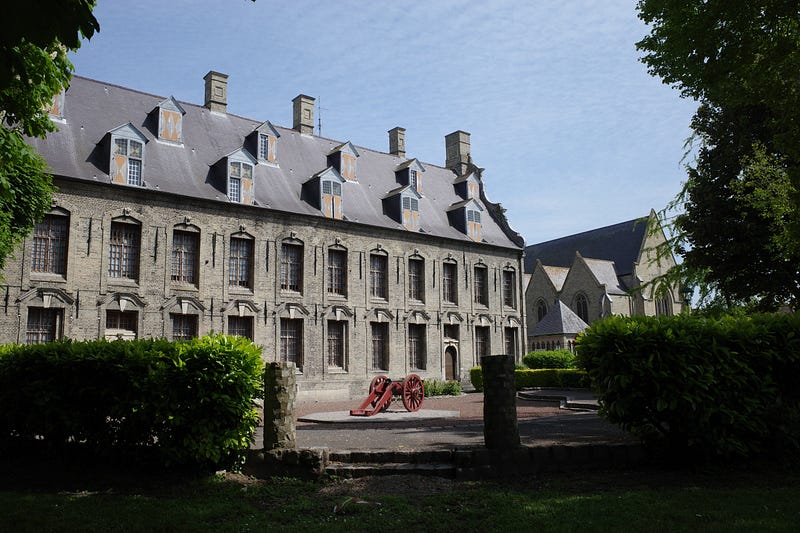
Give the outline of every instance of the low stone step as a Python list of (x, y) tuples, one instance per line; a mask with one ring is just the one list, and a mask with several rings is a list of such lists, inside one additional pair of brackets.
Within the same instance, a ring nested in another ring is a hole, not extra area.
[(345, 478), (355, 478), (371, 476), (404, 475), (412, 474), (452, 478), (456, 478), (456, 466), (451, 463), (428, 463), (424, 464), (412, 463), (349, 463), (333, 462), (328, 464), (325, 471), (327, 475)]
[(329, 461), (334, 462), (352, 464), (368, 463), (373, 464), (398, 463), (416, 464), (449, 463), (454, 462), (455, 452), (451, 449), (432, 449), (430, 450), (355, 450), (333, 451), (329, 452)]

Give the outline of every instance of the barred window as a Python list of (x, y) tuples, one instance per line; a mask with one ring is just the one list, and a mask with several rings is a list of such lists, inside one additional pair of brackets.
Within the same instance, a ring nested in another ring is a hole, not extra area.
[(372, 349), (372, 370), (379, 370), (384, 371), (388, 370), (389, 364), (389, 327), (388, 323), (382, 322), (370, 322), (371, 329)]
[(302, 245), (283, 243), (281, 251), (281, 289), (298, 292), (302, 292), (303, 249)]
[(377, 254), (370, 254), (370, 295), (375, 298), (388, 299), (388, 286), (387, 282), (388, 272), (388, 256)]
[(343, 296), (347, 296), (347, 252), (343, 250), (329, 249), (328, 254), (328, 274), (327, 287), (328, 293)]
[(457, 265), (454, 263), (443, 263), (442, 268), (442, 278), (443, 300), (447, 303), (456, 304), (458, 303), (457, 276)]
[(295, 319), (281, 318), (280, 325), (280, 355), (281, 361), (294, 363), (298, 369), (302, 369), (303, 364), (302, 333), (303, 323), (302, 319)]
[(231, 237), (230, 242), (229, 267), (229, 286), (233, 287), (248, 288), (252, 289), (253, 257), (253, 239)]
[(65, 275), (66, 271), (68, 242), (68, 233), (69, 217), (60, 215), (46, 215), (43, 220), (35, 225), (33, 236), (32, 271)]
[(177, 230), (173, 231), (172, 252), (172, 265), (171, 280), (178, 283), (197, 284), (197, 279), (199, 255), (199, 233)]
[(140, 225), (120, 222), (112, 222), (111, 227), (109, 254), (109, 264), (108, 273), (109, 277), (133, 280), (137, 280), (139, 272), (140, 240)]
[(480, 363), (480, 357), (490, 355), (490, 326), (475, 326), (475, 347), (477, 362)]
[(180, 314), (173, 313), (171, 315), (173, 341), (180, 341), (189, 340), (198, 337), (198, 315)]
[(408, 276), (409, 298), (413, 300), (424, 301), (425, 297), (425, 288), (424, 284), (425, 278), (424, 260), (420, 259), (409, 259), (408, 264)]
[(426, 333), (426, 325), (422, 324), (409, 324), (408, 338), (409, 354), (409, 363), (412, 368), (420, 370), (425, 370), (427, 366)]
[(340, 321), (330, 320), (327, 324), (327, 365), (332, 368), (345, 369), (346, 351), (346, 343), (347, 321)]
[(248, 339), (253, 340), (253, 317), (249, 316), (244, 316), (228, 315), (228, 335), (243, 337)]
[(57, 308), (36, 308), (32, 307), (28, 309), (26, 329), (26, 344), (40, 344), (54, 341), (62, 337), (63, 317), (63, 309)]
[(131, 332), (135, 335), (137, 333), (138, 315), (138, 311), (128, 311), (108, 310), (106, 313), (106, 330), (122, 330)]
[(516, 308), (516, 297), (515, 276), (515, 272), (512, 270), (504, 270), (502, 274), (503, 305), (507, 307)]
[(485, 306), (488, 306), (488, 271), (486, 267), (482, 266), (475, 266), (474, 271), (474, 303)]

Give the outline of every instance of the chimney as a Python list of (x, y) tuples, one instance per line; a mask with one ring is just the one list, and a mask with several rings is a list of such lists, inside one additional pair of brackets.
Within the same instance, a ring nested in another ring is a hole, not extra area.
[(453, 171), (460, 176), (466, 173), (471, 162), (470, 149), (470, 133), (459, 130), (445, 136), (446, 152), (446, 161), (445, 166)]
[(293, 128), (302, 134), (313, 135), (314, 131), (314, 110), (315, 98), (300, 94), (293, 99)]
[(389, 153), (404, 158), (406, 154), (405, 147), (405, 129), (398, 126), (388, 131), (389, 137)]
[(205, 106), (213, 112), (226, 113), (227, 105), (227, 85), (228, 75), (213, 71), (209, 71), (204, 77), (205, 83)]

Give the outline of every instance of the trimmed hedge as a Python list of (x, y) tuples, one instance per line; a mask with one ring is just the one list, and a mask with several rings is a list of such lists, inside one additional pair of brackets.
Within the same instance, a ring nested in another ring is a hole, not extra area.
[(53, 448), (78, 445), (102, 456), (154, 461), (167, 465), (231, 466), (241, 460), (252, 439), (259, 418), (253, 400), (263, 396), (261, 350), (245, 339), (216, 335), (179, 343), (158, 340), (64, 342), (26, 346), (6, 346), (0, 349), (0, 444), (33, 440), (43, 441)]
[(529, 353), (523, 356), (523, 362), (527, 368), (533, 369), (556, 368), (568, 369), (576, 367), (576, 358), (575, 354), (568, 350), (562, 349), (560, 350), (542, 350)]
[(710, 456), (727, 457), (751, 457), (765, 452), (797, 454), (800, 447), (800, 314), (765, 315), (746, 317), (725, 317), (718, 319), (681, 315), (667, 318), (639, 317), (614, 317), (595, 323), (580, 338), (577, 349), (579, 364), (586, 369), (600, 397), (601, 414), (611, 421), (641, 437), (646, 444), (674, 455), (700, 459)]
[(433, 379), (435, 380), (424, 380), (423, 384), (425, 397), (443, 396), (447, 395), (454, 396), (460, 395), (462, 392), (461, 384), (457, 381), (452, 380), (441, 381)]
[[(520, 390), (524, 388), (533, 387), (566, 388), (588, 388), (590, 383), (586, 372), (576, 369), (515, 369), (515, 384), (516, 390)], [(470, 371), (470, 375), (471, 381), (476, 390), (483, 391), (483, 380), (481, 367), (473, 367)]]

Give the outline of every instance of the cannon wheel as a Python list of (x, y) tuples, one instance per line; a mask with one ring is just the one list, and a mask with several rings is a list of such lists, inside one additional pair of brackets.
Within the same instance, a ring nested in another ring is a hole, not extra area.
[[(387, 376), (383, 375), (379, 375), (374, 378), (371, 382), (369, 388), (369, 392), (371, 395), (373, 391), (378, 388), (382, 389), (384, 384), (390, 386), (391, 380)], [(380, 398), (380, 394), (370, 403), (373, 408), (377, 405)], [(383, 407), (382, 411), (387, 411), (391, 403), (391, 399)]]
[(415, 374), (411, 374), (403, 380), (402, 396), (402, 400), (405, 408), (410, 412), (415, 412), (420, 409), (424, 399), (424, 386), (420, 377)]

